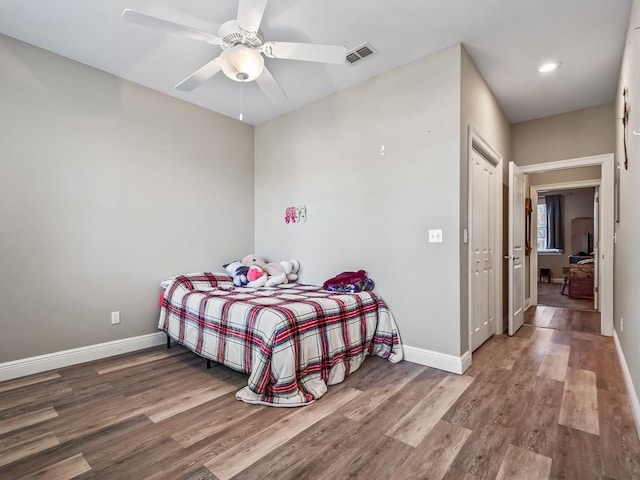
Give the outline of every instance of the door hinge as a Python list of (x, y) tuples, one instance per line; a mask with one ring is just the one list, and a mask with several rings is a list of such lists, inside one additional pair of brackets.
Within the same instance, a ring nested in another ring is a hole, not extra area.
[(600, 287), (596, 286), (594, 288), (595, 293), (598, 293), (599, 292), (599, 288)]

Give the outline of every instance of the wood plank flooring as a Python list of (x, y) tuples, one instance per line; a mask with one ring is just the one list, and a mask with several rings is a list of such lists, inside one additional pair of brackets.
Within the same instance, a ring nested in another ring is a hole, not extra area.
[(370, 358), (342, 384), (330, 387), (326, 396), (308, 407), (290, 409), (247, 405), (234, 399), (235, 392), (245, 384), (247, 377), (220, 366), (206, 370), (204, 361), (180, 346), (156, 348), (0, 383), (0, 478), (103, 479), (344, 479), (640, 479), (640, 446), (613, 341), (593, 332), (593, 312), (558, 311), (542, 307), (527, 312), (528, 321), (514, 337), (495, 336), (473, 354), (473, 365), (462, 377), (407, 362), (395, 365), (378, 358)]
[(581, 310), (569, 308), (561, 308), (541, 305), (537, 305), (529, 308), (524, 315), (524, 322), (525, 324), (554, 329), (600, 334), (601, 330), (600, 313), (593, 310)]
[(593, 310), (594, 306), (594, 302), (593, 299), (574, 298), (568, 298), (568, 285), (565, 289), (565, 294), (561, 294), (562, 284), (555, 283), (539, 282), (538, 285), (538, 289), (537, 304), (554, 307), (588, 310)]

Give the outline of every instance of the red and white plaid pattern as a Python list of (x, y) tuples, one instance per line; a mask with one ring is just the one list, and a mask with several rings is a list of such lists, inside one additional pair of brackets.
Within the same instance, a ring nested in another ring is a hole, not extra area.
[(202, 356), (249, 375), (248, 386), (237, 393), (237, 398), (246, 402), (283, 406), (296, 406), (310, 403), (324, 394), (328, 385), (338, 383), (359, 367), (366, 356), (372, 354), (397, 362), (404, 358), (395, 320), (381, 298), (369, 291), (350, 294), (328, 292), (316, 286), (285, 284), (270, 288), (251, 289), (233, 286), (231, 277), (223, 274), (201, 273), (179, 276), (171, 279), (162, 299), (159, 327), (177, 341)]

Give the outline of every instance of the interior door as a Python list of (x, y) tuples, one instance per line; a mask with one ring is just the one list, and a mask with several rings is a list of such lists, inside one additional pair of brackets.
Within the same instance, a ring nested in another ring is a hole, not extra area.
[(513, 335), (522, 325), (524, 320), (525, 280), (525, 222), (525, 176), (514, 162), (509, 162), (509, 220), (508, 224), (509, 238), (508, 259), (509, 269), (508, 294), (509, 298), (508, 311), (508, 334)]
[(594, 269), (593, 273), (594, 295), (594, 309), (599, 311), (599, 287), (598, 289), (599, 281), (599, 188), (596, 186), (594, 196), (594, 212), (593, 216), (594, 220), (593, 225), (593, 247)]
[(495, 180), (496, 166), (473, 149), (471, 156), (471, 225), (470, 251), (471, 287), (471, 340), (472, 352), (495, 333), (494, 290), (495, 220)]

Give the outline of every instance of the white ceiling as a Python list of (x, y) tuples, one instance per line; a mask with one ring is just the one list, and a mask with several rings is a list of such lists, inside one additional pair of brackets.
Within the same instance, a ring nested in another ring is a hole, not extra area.
[[(458, 42), (464, 44), (512, 123), (606, 103), (614, 98), (632, 0), (269, 0), (261, 28), (266, 40), (294, 41), (345, 45), (349, 49), (369, 40), (381, 54), (355, 65), (327, 65), (288, 60), (265, 59), (267, 65), (288, 96), (288, 101), (278, 105), (271, 104), (253, 82), (244, 86), (244, 122), (258, 124), (364, 80)], [(129, 8), (215, 33), (224, 21), (236, 18), (238, 0), (1, 0), (0, 5), (0, 32), (12, 37), (167, 94), (235, 118), (239, 115), (241, 85), (219, 74), (189, 93), (178, 92), (172, 87), (219, 54), (221, 48), (190, 39), (158, 31), (121, 21), (122, 9)], [(561, 60), (561, 68), (551, 74), (541, 75), (535, 69), (547, 60)]]

